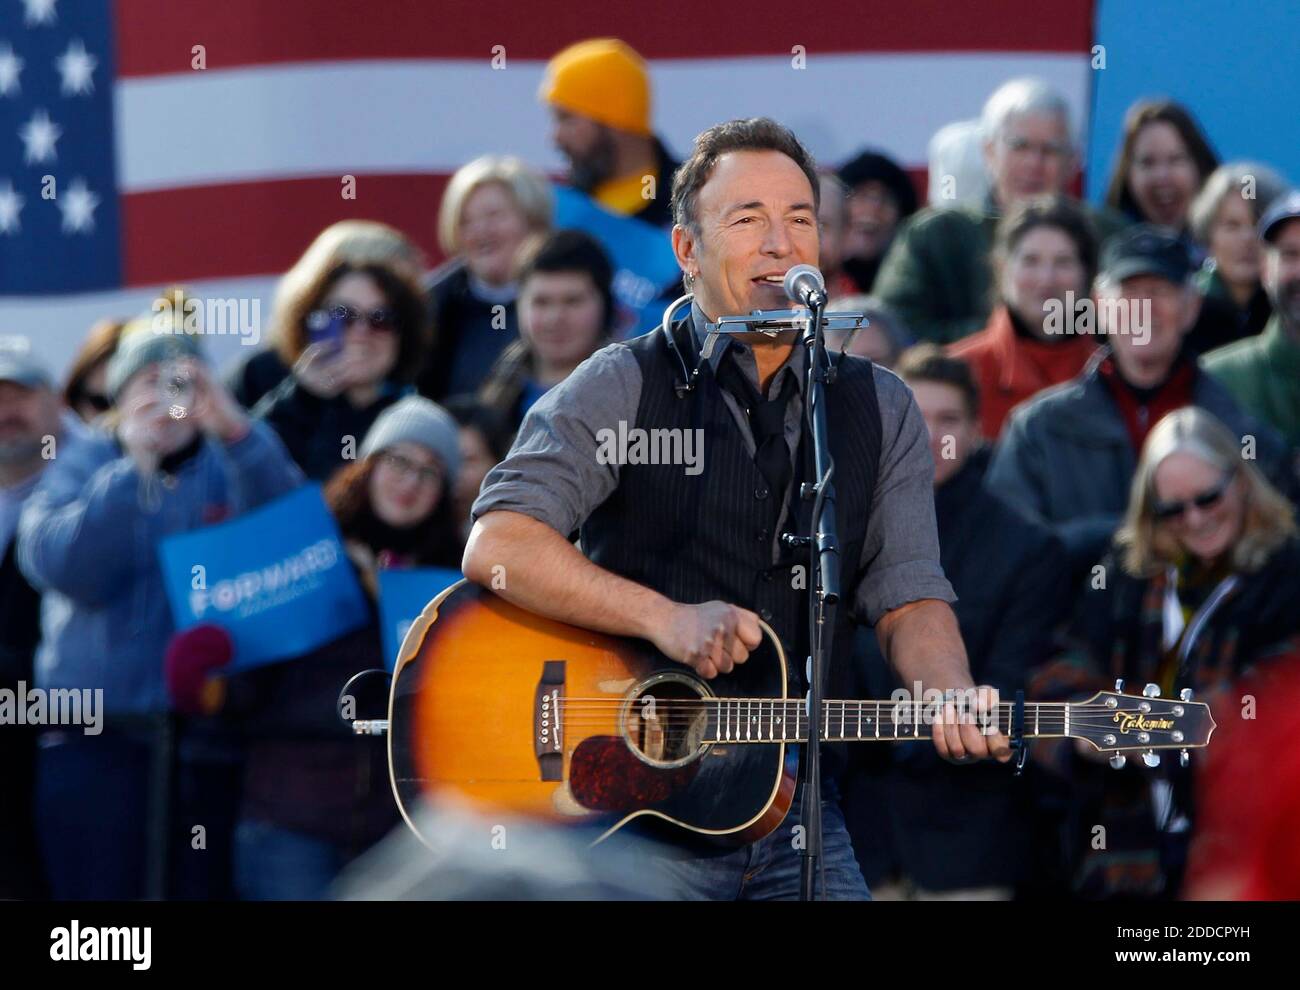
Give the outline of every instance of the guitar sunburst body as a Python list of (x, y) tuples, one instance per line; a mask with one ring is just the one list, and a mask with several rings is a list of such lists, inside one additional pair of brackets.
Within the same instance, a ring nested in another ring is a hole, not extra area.
[(605, 826), (610, 833), (636, 820), (651, 830), (665, 823), (709, 843), (740, 845), (769, 833), (783, 821), (794, 795), (799, 753), (794, 745), (701, 745), (703, 718), (650, 717), (679, 701), (709, 696), (789, 699), (787, 659), (770, 629), (764, 625), (765, 642), (734, 672), (705, 683), (685, 667), (658, 654), (648, 643), (595, 633), (534, 615), (464, 580), (433, 600), (408, 631), (394, 676), (390, 707), (390, 765), (395, 796), (413, 830), (411, 807), (421, 795), (445, 786), (484, 804), (553, 821)]
[[(794, 799), (799, 744), (810, 732), (806, 700), (796, 693), (781, 644), (765, 624), (762, 644), (734, 671), (707, 682), (639, 640), (603, 635), (537, 616), (463, 580), (432, 600), (403, 640), (392, 684), (389, 711), (389, 764), (395, 798), (410, 827), (419, 835), (412, 812), (420, 796), (449, 790), (505, 812), (594, 827), (600, 840), (629, 824), (664, 837), (722, 846), (744, 845), (770, 833), (783, 821)], [(1128, 752), (1140, 752), (1147, 766), (1158, 766), (1162, 750), (1186, 752), (1207, 745), (1215, 724), (1205, 703), (1156, 697), (1154, 684), (1141, 697), (1106, 691), (1080, 702), (1002, 702), (984, 715), (984, 728), (1012, 738), (1082, 738), (1121, 766)], [(824, 700), (818, 714), (820, 735), (830, 742), (890, 742), (928, 740), (935, 718), (923, 701)]]

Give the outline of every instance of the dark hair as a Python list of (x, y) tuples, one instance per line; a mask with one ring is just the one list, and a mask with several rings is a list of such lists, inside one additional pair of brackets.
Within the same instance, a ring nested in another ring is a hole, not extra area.
[(978, 418), (980, 402), (979, 388), (967, 363), (960, 359), (948, 356), (940, 345), (932, 343), (922, 343), (909, 348), (903, 353), (894, 370), (905, 381), (929, 381), (954, 387), (961, 391), (971, 418)]
[(786, 155), (798, 165), (808, 179), (812, 191), (814, 214), (820, 207), (819, 177), (814, 159), (790, 129), (766, 116), (746, 119), (736, 119), (713, 126), (697, 136), (690, 157), (679, 166), (673, 179), (671, 199), (673, 219), (676, 224), (698, 232), (696, 209), (698, 193), (708, 180), (720, 156), (732, 151), (776, 151)]
[(837, 173), (840, 180), (852, 191), (867, 182), (873, 181), (880, 182), (894, 200), (901, 220), (909, 216), (918, 209), (918, 198), (916, 188), (908, 174), (896, 163), (885, 155), (869, 150), (864, 150), (841, 166)]
[(103, 319), (94, 324), (74, 357), (63, 392), (64, 402), (69, 407), (75, 409), (78, 403), (89, 398), (87, 381), (93, 372), (108, 361), (116, 351), (125, 321), (110, 319)]
[(324, 498), (344, 538), (358, 540), (377, 552), (386, 549), (410, 553), (417, 565), (459, 568), (463, 549), (451, 494), (446, 482), (431, 515), (409, 530), (410, 542), (402, 547), (378, 545), (397, 532), (388, 527), (375, 515), (369, 496), (369, 481), (376, 467), (378, 453), (339, 468), (324, 487)]
[(572, 229), (562, 229), (549, 234), (521, 259), (515, 276), (521, 293), (524, 285), (533, 275), (540, 273), (584, 273), (588, 275), (601, 298), (603, 306), (603, 326), (607, 331), (614, 325), (615, 309), (612, 291), (613, 270), (609, 257), (599, 242), (583, 231)]
[(480, 401), (473, 393), (464, 393), (449, 397), (440, 404), (456, 421), (460, 427), (474, 429), (482, 435), (492, 455), (498, 463), (504, 459), (510, 448), (514, 432), (508, 418), (499, 410)]
[(1085, 285), (1091, 287), (1096, 274), (1098, 262), (1098, 245), (1094, 227), (1086, 211), (1074, 199), (1058, 194), (1051, 194), (1020, 201), (998, 222), (994, 243), (994, 256), (1001, 264), (1016, 248), (1022, 239), (1035, 229), (1041, 227), (1052, 227), (1062, 232), (1073, 242), (1086, 276)]
[(430, 321), (429, 311), (424, 294), (412, 275), (400, 270), (396, 266), (377, 262), (359, 263), (344, 261), (334, 266), (318, 282), (314, 292), (306, 293), (294, 301), (295, 312), (286, 316), (282, 335), (277, 341), (277, 351), (286, 365), (292, 366), (310, 343), (305, 317), (321, 304), (330, 291), (341, 279), (350, 274), (364, 274), (374, 281), (395, 313), (395, 328), (399, 338), (398, 354), (392, 370), (388, 376), (390, 380), (403, 383), (412, 381), (425, 360), (429, 349)]
[(1137, 101), (1127, 112), (1124, 120), (1121, 150), (1110, 180), (1105, 198), (1106, 204), (1136, 218), (1144, 219), (1129, 187), (1128, 178), (1134, 159), (1134, 149), (1138, 135), (1149, 123), (1166, 122), (1178, 131), (1196, 166), (1202, 183), (1218, 166), (1219, 160), (1191, 113), (1179, 103), (1166, 99)]

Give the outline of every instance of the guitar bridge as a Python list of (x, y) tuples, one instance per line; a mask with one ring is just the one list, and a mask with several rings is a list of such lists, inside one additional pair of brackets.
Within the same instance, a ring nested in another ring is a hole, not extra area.
[(565, 660), (549, 660), (544, 662), (542, 675), (535, 694), (534, 721), (535, 754), (537, 758), (542, 781), (561, 781), (563, 777), (563, 740), (560, 707), (564, 694), (565, 676)]

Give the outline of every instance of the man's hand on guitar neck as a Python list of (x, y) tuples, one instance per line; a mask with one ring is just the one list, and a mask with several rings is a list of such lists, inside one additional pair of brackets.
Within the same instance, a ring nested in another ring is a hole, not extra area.
[[(922, 684), (925, 689), (968, 691), (975, 687), (954, 613), (945, 602), (924, 598), (888, 611), (875, 626), (879, 645), (904, 685)], [(941, 757), (953, 763), (967, 763), (992, 757), (1006, 763), (1012, 756), (1009, 739), (998, 730), (985, 736), (980, 724), (982, 713), (996, 714), (997, 689), (983, 684), (977, 688), (974, 712), (959, 714), (951, 703), (943, 705), (941, 718), (932, 726), (933, 745)]]

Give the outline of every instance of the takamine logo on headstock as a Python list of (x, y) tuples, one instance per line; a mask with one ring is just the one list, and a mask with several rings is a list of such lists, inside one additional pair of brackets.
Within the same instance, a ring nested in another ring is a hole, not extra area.
[(1123, 680), (1118, 680), (1114, 692), (1100, 692), (1088, 701), (1070, 706), (1072, 715), (1066, 734), (1086, 739), (1100, 750), (1112, 753), (1110, 764), (1118, 769), (1126, 764), (1124, 751), (1143, 750), (1142, 760), (1149, 768), (1160, 764), (1160, 756), (1155, 750), (1173, 748), (1180, 749), (1179, 762), (1186, 767), (1189, 757), (1188, 750), (1205, 746), (1216, 726), (1207, 704), (1193, 701), (1191, 689), (1182, 689), (1176, 699), (1161, 699), (1157, 684), (1146, 684), (1141, 696), (1123, 695)]
[(1145, 731), (1173, 729), (1176, 723), (1173, 719), (1152, 718), (1140, 713), (1135, 714), (1117, 712), (1114, 716), (1114, 721), (1118, 723), (1120, 734), (1128, 733), (1130, 730)]

